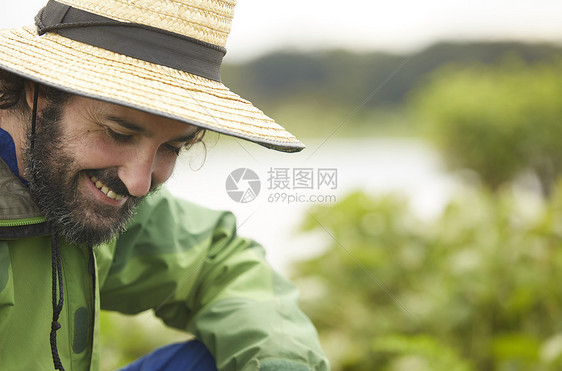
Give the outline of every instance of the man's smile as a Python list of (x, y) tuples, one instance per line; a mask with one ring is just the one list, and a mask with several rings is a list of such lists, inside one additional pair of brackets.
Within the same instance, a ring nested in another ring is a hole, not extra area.
[(91, 175), (90, 179), (95, 186), (97, 188), (109, 198), (117, 201), (121, 200), (126, 196), (115, 193), (112, 189), (107, 186), (96, 177)]

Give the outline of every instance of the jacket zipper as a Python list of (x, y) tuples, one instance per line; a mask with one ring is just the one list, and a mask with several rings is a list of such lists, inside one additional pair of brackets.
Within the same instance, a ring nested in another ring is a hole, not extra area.
[(26, 226), (30, 225), (43, 223), (46, 222), (46, 218), (41, 216), (42, 217), (37, 217), (25, 219), (9, 220), (0, 220), (0, 227), (13, 227)]

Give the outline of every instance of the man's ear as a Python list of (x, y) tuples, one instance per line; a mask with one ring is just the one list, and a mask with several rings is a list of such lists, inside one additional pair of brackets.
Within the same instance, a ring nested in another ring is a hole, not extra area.
[(31, 112), (32, 108), (33, 110), (34, 94), (36, 87), (39, 91), (37, 107), (38, 112), (40, 112), (44, 109), (46, 105), (46, 101), (43, 86), (28, 80), (24, 82), (26, 102)]

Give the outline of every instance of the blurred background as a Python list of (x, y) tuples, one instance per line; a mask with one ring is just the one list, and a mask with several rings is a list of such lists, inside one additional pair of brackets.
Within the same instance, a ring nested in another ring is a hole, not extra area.
[[(213, 208), (232, 210), (238, 217), (239, 233), (256, 239), (266, 247), (271, 264), (293, 279), (301, 291), (302, 307), (317, 325), (321, 340), (334, 370), (562, 370), (562, 270), (562, 185), (559, 181), (562, 165), (562, 49), (562, 2), (542, 0), (412, 1), (376, 2), (349, 0), (344, 3), (314, 0), (284, 2), (239, 0), (223, 71), (223, 81), (234, 91), (253, 102), (308, 145), (300, 154), (279, 154), (245, 142), (208, 134), (205, 145), (187, 154), (168, 186), (174, 194)], [(106, 313), (102, 315), (103, 369), (113, 369), (163, 344), (184, 339), (189, 335), (166, 329), (148, 312), (132, 318)], [(260, 177), (260, 192), (251, 202), (241, 203), (230, 198), (225, 188), (227, 176), (237, 168), (251, 169)], [(44, 0), (0, 3), (1, 28), (30, 24)], [(321, 185), (320, 171), (327, 169), (338, 176)]]

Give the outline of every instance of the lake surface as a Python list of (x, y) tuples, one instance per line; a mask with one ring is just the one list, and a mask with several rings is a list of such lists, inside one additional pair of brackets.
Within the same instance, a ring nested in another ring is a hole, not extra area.
[[(321, 251), (329, 236), (323, 232), (307, 235), (296, 235), (297, 228), (308, 208), (315, 204), (310, 200), (321, 200), (321, 204), (329, 205), (355, 190), (364, 190), (372, 194), (395, 192), (408, 196), (413, 212), (423, 217), (430, 217), (438, 214), (457, 187), (456, 181), (446, 174), (438, 154), (426, 143), (417, 139), (389, 139), (381, 138), (337, 139), (326, 141), (306, 141), (307, 147), (303, 152), (295, 154), (280, 153), (239, 140), (222, 137), (208, 137), (206, 159), (201, 148), (196, 148), (178, 162), (175, 174), (166, 185), (175, 195), (212, 208), (232, 211), (238, 218), (238, 234), (257, 240), (265, 247), (271, 264), (279, 270), (286, 272), (292, 261), (312, 256)], [(259, 181), (240, 182), (236, 183), (240, 190), (255, 188), (258, 183), (260, 187), (258, 196), (250, 202), (242, 203), (233, 200), (227, 192), (226, 182), (230, 173), (239, 168), (250, 169), (259, 177)]]

